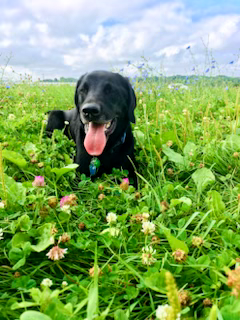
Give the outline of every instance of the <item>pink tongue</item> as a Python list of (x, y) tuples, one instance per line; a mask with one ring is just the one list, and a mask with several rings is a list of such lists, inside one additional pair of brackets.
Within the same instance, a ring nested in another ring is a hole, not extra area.
[(89, 126), (84, 142), (84, 146), (89, 155), (97, 156), (101, 155), (105, 147), (106, 143), (105, 126), (104, 124), (98, 124), (91, 122), (90, 121)]

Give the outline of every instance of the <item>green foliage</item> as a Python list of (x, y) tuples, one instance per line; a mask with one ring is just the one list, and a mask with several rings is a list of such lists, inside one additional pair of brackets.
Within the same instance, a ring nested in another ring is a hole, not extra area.
[(48, 316), (36, 311), (28, 311), (24, 312), (20, 317), (20, 320), (31, 320), (35, 319), (36, 320), (49, 320), (53, 319)]
[(217, 191), (213, 190), (207, 193), (208, 197), (206, 198), (206, 202), (208, 206), (208, 209), (212, 210), (212, 212), (216, 215), (220, 215), (225, 209), (225, 205), (223, 201), (222, 200), (222, 196)]
[(196, 170), (192, 176), (192, 178), (195, 183), (197, 187), (197, 191), (200, 193), (202, 193), (207, 186), (214, 183), (215, 179), (215, 177), (210, 169), (206, 168), (202, 168), (197, 170)]
[[(72, 109), (73, 105), (74, 87), (67, 85), (56, 86), (14, 85), (7, 91), (0, 86), (1, 98), (0, 141), (3, 146), (4, 185), (8, 196), (5, 200), (1, 173), (0, 176), (0, 201), (7, 200), (0, 212), (0, 226), (2, 230), (0, 252), (1, 287), (0, 292), (0, 319), (56, 319), (100, 319), (154, 319), (157, 306), (167, 304), (165, 274), (168, 270), (174, 276), (178, 289), (188, 290), (192, 301), (182, 308), (181, 319), (207, 319), (216, 317), (224, 319), (239, 319), (239, 301), (230, 294), (234, 287), (229, 288), (226, 270), (235, 270), (239, 264), (240, 237), (239, 232), (240, 214), (240, 131), (237, 119), (237, 89), (228, 82), (228, 91), (222, 78), (214, 79), (203, 77), (188, 85), (190, 90), (176, 90), (167, 88), (170, 80), (184, 82), (183, 78), (150, 77), (144, 81), (143, 77), (136, 80), (135, 86), (137, 95), (136, 124), (133, 128), (136, 144), (135, 153), (138, 164), (139, 191), (130, 186), (127, 191), (120, 188), (121, 181), (129, 174), (125, 171), (117, 170), (92, 182), (90, 178), (77, 173), (77, 166), (74, 162), (75, 144), (59, 131), (55, 131), (51, 139), (44, 134), (40, 135), (46, 112), (53, 109)], [(68, 251), (64, 258), (54, 261), (46, 256), (50, 249), (57, 246)], [(71, 194), (76, 195), (76, 200), (65, 212), (60, 205), (61, 198)], [(173, 252), (182, 249), (187, 255), (186, 260), (179, 264), (173, 257)], [(142, 221), (154, 222), (155, 230), (144, 235)], [(32, 187), (34, 176), (44, 176), (45, 187)], [(117, 214), (117, 221), (106, 222), (108, 212)], [(204, 299), (210, 299), (214, 309), (202, 307)], [(53, 283), (50, 287), (43, 285), (42, 281), (47, 278)], [(5, 122), (11, 112), (16, 115), (15, 119)], [(61, 240), (65, 232), (71, 239)], [(98, 271), (94, 275), (90, 272), (94, 266)], [(144, 255), (147, 246), (150, 253)]]
[(146, 276), (144, 279), (144, 282), (147, 287), (150, 288), (155, 291), (166, 294), (166, 290), (165, 277), (166, 270), (162, 269), (161, 272), (155, 272), (150, 274), (150, 276)]
[(183, 170), (185, 166), (185, 162), (184, 157), (180, 154), (174, 151), (165, 145), (164, 144), (162, 149), (164, 153), (168, 158), (168, 160), (174, 162), (177, 166), (178, 168)]
[(53, 225), (50, 223), (45, 223), (36, 230), (36, 235), (35, 235), (38, 240), (38, 242), (36, 245), (32, 245), (31, 247), (33, 251), (39, 252), (43, 251), (47, 248), (52, 244), (54, 243), (54, 238), (51, 233), (51, 232)]
[(56, 174), (56, 181), (58, 181), (61, 176), (76, 169), (79, 165), (77, 164), (70, 164), (70, 165), (60, 168), (52, 168), (54, 169), (50, 170)]
[[(10, 205), (17, 204), (24, 206), (26, 199), (26, 189), (21, 182), (17, 182), (12, 178), (4, 174), (4, 178), (5, 188), (7, 192), (7, 198), (9, 201)], [(4, 190), (2, 187), (2, 183), (0, 183), (0, 198), (1, 196), (4, 200)]]
[(3, 150), (2, 153), (3, 158), (9, 161), (10, 161), (15, 164), (20, 168), (25, 168), (27, 166), (27, 162), (26, 161), (22, 155), (16, 152), (7, 150)]
[(172, 250), (173, 251), (180, 249), (184, 251), (186, 253), (190, 252), (189, 251), (189, 250), (186, 244), (182, 241), (176, 238), (170, 234), (170, 230), (169, 230), (165, 228), (164, 227), (164, 232), (169, 243)]

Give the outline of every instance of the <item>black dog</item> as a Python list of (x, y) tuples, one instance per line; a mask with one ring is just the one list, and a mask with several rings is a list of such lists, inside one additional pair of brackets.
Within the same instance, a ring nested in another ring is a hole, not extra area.
[(135, 123), (134, 110), (136, 106), (136, 96), (128, 80), (119, 74), (105, 71), (96, 71), (86, 74), (81, 77), (77, 83), (75, 94), (75, 102), (76, 108), (68, 111), (55, 110), (50, 112), (46, 131), (52, 133), (55, 128), (61, 130), (65, 128), (64, 133), (75, 141), (77, 150), (75, 161), (79, 166), (79, 171), (89, 176), (96, 177), (106, 173), (111, 173), (113, 168), (120, 168), (128, 170), (129, 177), (133, 179), (133, 184), (137, 187), (137, 180), (132, 163), (134, 163), (134, 140), (130, 123), (131, 122)]

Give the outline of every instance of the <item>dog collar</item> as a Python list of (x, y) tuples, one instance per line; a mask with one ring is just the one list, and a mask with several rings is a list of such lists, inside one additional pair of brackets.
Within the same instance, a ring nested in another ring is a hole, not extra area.
[[(93, 157), (91, 160), (91, 161), (89, 165), (90, 176), (92, 176), (96, 175), (101, 164), (99, 159), (97, 157)], [(113, 153), (116, 147), (117, 147), (125, 142), (126, 137), (126, 133), (125, 131), (123, 135), (120, 139), (111, 149), (110, 152)]]

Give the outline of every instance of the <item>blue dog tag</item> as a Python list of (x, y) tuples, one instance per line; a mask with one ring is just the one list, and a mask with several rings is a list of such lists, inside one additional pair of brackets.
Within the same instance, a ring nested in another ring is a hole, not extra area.
[(97, 172), (99, 167), (100, 167), (100, 162), (98, 158), (94, 157), (93, 157), (90, 163), (89, 168), (90, 172), (90, 176), (94, 176)]
[(91, 164), (89, 165), (90, 175), (90, 176), (94, 176), (97, 172), (97, 169), (95, 165)]

